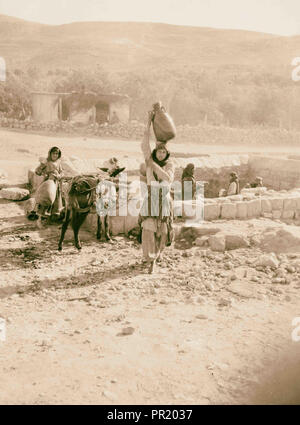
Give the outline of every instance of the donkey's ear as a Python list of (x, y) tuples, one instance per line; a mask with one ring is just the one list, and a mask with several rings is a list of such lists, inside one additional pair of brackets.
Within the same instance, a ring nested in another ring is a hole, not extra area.
[(126, 167), (122, 167), (124, 168), (118, 168), (111, 173), (110, 177), (115, 177), (119, 174), (124, 171)]

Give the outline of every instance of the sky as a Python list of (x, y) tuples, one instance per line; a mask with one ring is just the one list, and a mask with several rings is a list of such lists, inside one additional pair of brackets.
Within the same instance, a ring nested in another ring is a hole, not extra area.
[(283, 35), (293, 35), (300, 34), (300, 0), (0, 0), (0, 14), (12, 16), (28, 20), (52, 25), (83, 21), (101, 21), (156, 22), (180, 25), (220, 28), (241, 29)]

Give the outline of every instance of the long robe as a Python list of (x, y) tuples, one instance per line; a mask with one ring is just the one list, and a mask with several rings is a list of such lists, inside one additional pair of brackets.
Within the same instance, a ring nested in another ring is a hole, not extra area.
[(149, 139), (149, 131), (146, 131), (142, 142), (141, 147), (145, 160), (140, 169), (141, 173), (141, 182), (146, 183), (148, 189), (144, 193), (144, 202), (141, 210), (140, 217), (142, 228), (142, 246), (144, 258), (148, 261), (155, 261), (159, 256), (168, 242), (170, 231), (170, 221), (172, 218), (170, 188), (174, 178), (174, 165), (172, 160), (168, 160), (165, 165), (161, 167), (152, 160)]

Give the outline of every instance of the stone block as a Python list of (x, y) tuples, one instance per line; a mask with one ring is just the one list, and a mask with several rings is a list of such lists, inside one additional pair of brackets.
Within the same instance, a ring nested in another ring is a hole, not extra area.
[(204, 218), (204, 204), (203, 200), (194, 200), (192, 201), (182, 201), (182, 217), (186, 219), (196, 219), (203, 220)]
[(216, 220), (219, 219), (221, 209), (220, 204), (214, 203), (216, 204), (205, 204), (204, 207), (204, 220), (208, 221), (212, 220)]
[(14, 187), (10, 188), (4, 188), (0, 190), (0, 197), (1, 197), (8, 200), (19, 201), (24, 199), (28, 197), (29, 195), (29, 191), (26, 189), (21, 188), (17, 187)]
[(225, 241), (225, 236), (223, 235), (212, 235), (214, 236), (210, 236), (208, 241), (209, 243), (209, 245), (212, 251), (217, 251), (221, 252), (225, 251), (226, 242)]
[(268, 213), (262, 213), (262, 216), (265, 218), (272, 219), (273, 217), (273, 216), (272, 212)]
[(241, 248), (245, 248), (249, 247), (249, 241), (242, 235), (226, 234), (225, 237), (225, 242), (226, 250), (231, 250)]
[(283, 210), (282, 213), (281, 218), (286, 219), (293, 219), (295, 216), (295, 211), (293, 210)]
[(259, 199), (255, 199), (257, 200), (252, 200), (247, 202), (247, 212), (248, 218), (257, 217), (259, 217), (261, 214), (261, 200)]
[(296, 198), (292, 198), (293, 197), (289, 198), (285, 198), (283, 202), (283, 210), (290, 211), (295, 211), (297, 208), (297, 202)]
[(224, 219), (235, 219), (236, 217), (236, 212), (237, 208), (236, 207), (236, 203), (225, 203), (221, 204), (221, 218)]
[(113, 236), (126, 233), (125, 232), (125, 221), (126, 217), (124, 217), (114, 216), (109, 218), (110, 220), (110, 224), (111, 232)]
[(261, 199), (261, 212), (264, 213), (271, 213), (272, 211), (272, 204), (270, 199)]
[(174, 201), (173, 207), (174, 217), (182, 217), (186, 219), (202, 219), (203, 221), (204, 211), (204, 204), (203, 200), (188, 200), (186, 201)]
[(272, 211), (277, 210), (282, 210), (283, 208), (283, 198), (271, 198), (272, 210)]
[(246, 219), (247, 217), (247, 203), (245, 202), (237, 202), (236, 205), (236, 218), (239, 219)]
[(124, 218), (124, 230), (125, 234), (127, 234), (133, 229), (138, 226), (138, 216), (134, 216), (128, 215), (125, 217)]
[(282, 214), (282, 210), (273, 210), (272, 213), (272, 218), (275, 219), (280, 219)]
[(201, 223), (203, 224), (198, 224), (189, 226), (185, 224), (182, 226), (180, 226), (181, 230), (180, 232), (180, 236), (186, 239), (187, 238), (195, 239), (199, 237), (206, 236), (214, 235), (219, 232), (220, 232), (221, 229), (216, 227), (212, 227), (212, 226), (213, 225)]

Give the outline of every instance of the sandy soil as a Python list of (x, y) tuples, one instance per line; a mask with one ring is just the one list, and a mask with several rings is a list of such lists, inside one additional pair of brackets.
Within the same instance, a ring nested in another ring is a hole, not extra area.
[[(9, 130), (0, 129), (0, 168), (8, 173), (9, 179), (15, 182), (23, 182), (27, 177), (27, 173), (28, 169), (37, 164), (39, 157), (46, 155), (50, 147), (54, 146), (58, 146), (62, 149), (63, 155), (70, 156), (74, 155), (83, 159), (99, 158), (108, 159), (116, 154), (120, 159), (123, 157), (142, 158), (140, 150), (140, 141), (117, 140), (83, 137), (59, 137), (25, 133)], [(170, 141), (169, 146), (171, 152), (181, 153), (200, 154), (244, 154), (249, 153), (278, 155), (289, 154), (295, 155), (300, 154), (300, 148), (293, 147), (289, 153), (286, 147), (270, 146), (264, 147), (260, 149), (254, 146), (219, 146), (213, 145), (209, 146), (198, 144), (181, 144)]]
[[(73, 245), (71, 230), (67, 233), (63, 252), (56, 251), (60, 226), (53, 225), (39, 231), (35, 224), (25, 219), (21, 202), (0, 201), (0, 316), (6, 320), (6, 341), (0, 343), (0, 403), (17, 404), (75, 404), (151, 404), (165, 403), (176, 404), (215, 404), (265, 402), (275, 388), (271, 383), (257, 399), (257, 392), (268, 383), (269, 375), (280, 359), (292, 350), (299, 358), (300, 342), (293, 342), (291, 337), (293, 317), (300, 316), (300, 272), (291, 272), (290, 285), (275, 285), (271, 283), (269, 273), (258, 272), (251, 263), (262, 254), (258, 248), (240, 249), (225, 253), (213, 253), (208, 250), (178, 242), (175, 246), (167, 249), (156, 274), (148, 276), (141, 262), (141, 248), (134, 240), (118, 237), (111, 244), (98, 242), (94, 235), (80, 231), (84, 249), (79, 253)], [(10, 138), (5, 150), (5, 158), (13, 163), (34, 160), (59, 140), (1, 132), (2, 153), (5, 146), (3, 136)], [(121, 143), (93, 141), (83, 148), (81, 140), (64, 139), (59, 143), (67, 153), (91, 155), (114, 153), (113, 148)], [(249, 232), (249, 223), (233, 222), (225, 225), (238, 228), (240, 232)], [(126, 144), (126, 152), (137, 154), (138, 144)], [(299, 255), (286, 257), (291, 264), (299, 259)], [(286, 395), (283, 390), (279, 395), (279, 402), (286, 402)], [(10, 175), (17, 178), (19, 173), (9, 169)], [(262, 225), (267, 228), (272, 223), (265, 219)], [(233, 291), (233, 285), (240, 285), (243, 289)], [(252, 221), (250, 228), (257, 229), (257, 222)], [(259, 279), (255, 282), (251, 279), (254, 275)], [(18, 151), (26, 148), (30, 153)]]

